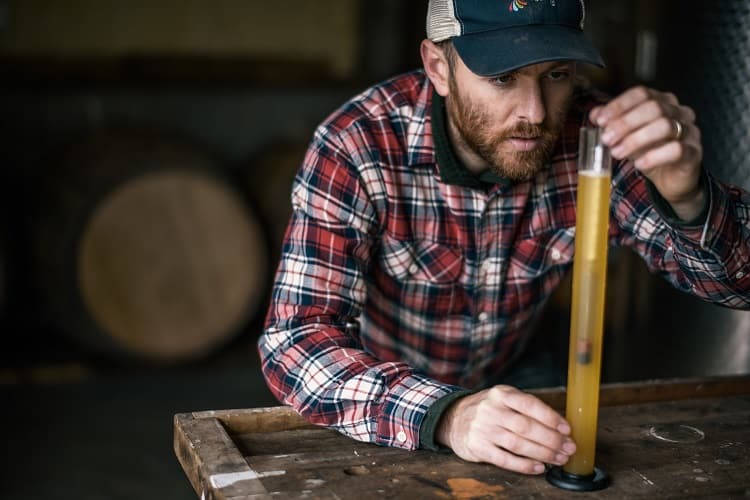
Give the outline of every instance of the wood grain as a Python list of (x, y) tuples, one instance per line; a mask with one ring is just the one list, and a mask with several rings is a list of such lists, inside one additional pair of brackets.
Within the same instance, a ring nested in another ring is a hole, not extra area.
[[(309, 425), (289, 407), (271, 408), (198, 412), (175, 415), (175, 451), (197, 495), (203, 498), (497, 498), (569, 498), (571, 494), (553, 487), (540, 476), (524, 476), (483, 464), (468, 463), (451, 454), (380, 447), (350, 439), (334, 431)], [(675, 498), (698, 497), (732, 498), (750, 495), (750, 377), (724, 377), (720, 378), (630, 383), (602, 386), (596, 463), (613, 477), (610, 488), (585, 495), (589, 498)], [(554, 404), (564, 401), (563, 388), (535, 391), (541, 398)], [(230, 484), (223, 484), (221, 478), (238, 479)]]

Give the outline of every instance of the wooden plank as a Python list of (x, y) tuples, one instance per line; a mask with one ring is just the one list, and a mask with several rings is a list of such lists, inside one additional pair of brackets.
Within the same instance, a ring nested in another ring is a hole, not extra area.
[[(300, 429), (270, 433), (252, 433), (233, 437), (254, 471), (264, 476), (263, 483), (271, 497), (295, 498), (306, 496), (353, 498), (389, 497), (400, 498), (462, 498), (463, 487), (487, 498), (510, 496), (556, 498), (566, 496), (539, 476), (525, 476), (501, 470), (488, 465), (468, 463), (449, 453), (412, 452), (360, 443), (326, 429)], [(750, 491), (750, 449), (743, 444), (750, 436), (750, 396), (715, 399), (687, 400), (667, 403), (667, 411), (662, 411), (663, 403), (615, 406), (602, 409), (600, 437), (598, 441), (597, 464), (613, 476), (613, 484), (608, 490), (589, 494), (589, 498), (681, 498), (695, 496), (731, 496)]]
[(219, 500), (244, 497), (248, 495), (261, 495), (267, 493), (259, 475), (251, 468), (219, 421), (214, 418), (194, 418), (188, 414), (177, 414), (174, 421), (175, 427), (174, 446), (175, 452), (197, 495), (202, 499), (215, 499)]
[(750, 449), (746, 444), (750, 436), (750, 396), (694, 400), (606, 408), (602, 412), (597, 441), (597, 464), (610, 472), (613, 478), (612, 492), (625, 497), (658, 498), (677, 498), (700, 497), (725, 498), (743, 497), (750, 492)]
[(252, 432), (273, 432), (314, 426), (306, 421), (291, 407), (282, 406), (276, 407), (194, 412), (190, 415), (195, 419), (207, 418), (217, 418), (233, 434)]
[[(451, 453), (412, 452), (359, 442), (327, 429), (308, 424), (290, 407), (197, 412), (175, 416), (175, 450), (197, 494), (209, 498), (355, 498), (503, 498), (510, 496), (537, 498), (564, 498), (570, 494), (557, 489), (538, 476), (524, 476), (490, 466), (465, 462)], [(602, 386), (596, 463), (612, 475), (613, 483), (607, 490), (587, 494), (587, 498), (631, 498), (738, 497), (750, 495), (750, 424), (750, 376), (611, 384)], [(564, 388), (532, 391), (553, 406), (564, 406)]]
[[(394, 448), (385, 448), (352, 440), (325, 429), (295, 430), (293, 436), (281, 431), (275, 435), (252, 434), (234, 437), (239, 447), (247, 453), (246, 458), (256, 470), (286, 470), (286, 475), (268, 478), (263, 482), (270, 494), (286, 498), (308, 490), (313, 497), (322, 491), (324, 496), (336, 496), (342, 498), (362, 497), (401, 498), (412, 497), (416, 498), (431, 497), (430, 492), (450, 493), (446, 480), (467, 477), (492, 486), (501, 478), (513, 479), (514, 475), (485, 464), (470, 464), (449, 453), (434, 453), (423, 451), (407, 451)], [(256, 455), (257, 451), (268, 448), (272, 443), (278, 447), (274, 454)]]

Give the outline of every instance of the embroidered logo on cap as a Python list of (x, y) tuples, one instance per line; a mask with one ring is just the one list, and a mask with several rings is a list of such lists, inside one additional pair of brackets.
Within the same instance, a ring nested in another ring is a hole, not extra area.
[[(545, 0), (512, 0), (509, 6), (508, 10), (511, 12), (517, 12), (527, 6), (529, 1), (539, 2)], [(555, 0), (550, 0), (551, 6), (555, 7)]]

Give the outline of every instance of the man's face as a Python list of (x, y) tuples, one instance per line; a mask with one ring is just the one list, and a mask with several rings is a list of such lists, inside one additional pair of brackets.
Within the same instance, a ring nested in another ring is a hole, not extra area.
[(469, 159), (467, 167), (477, 171), (488, 167), (498, 174), (514, 180), (529, 180), (545, 166), (562, 129), (574, 89), (575, 64), (571, 62), (555, 62), (530, 65), (511, 73), (490, 77), (481, 77), (471, 72), (457, 56), (449, 79), (449, 93), (446, 98), (450, 134), (454, 144), (463, 154), (459, 154), (465, 162)]

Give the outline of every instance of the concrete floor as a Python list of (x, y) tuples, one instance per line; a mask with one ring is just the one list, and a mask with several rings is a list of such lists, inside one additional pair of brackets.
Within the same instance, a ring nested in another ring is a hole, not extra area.
[(2, 474), (3, 498), (45, 499), (190, 499), (196, 497), (174, 454), (172, 446), (172, 421), (175, 413), (202, 410), (271, 406), (277, 404), (263, 383), (253, 341), (249, 339), (237, 343), (225, 352), (206, 362), (177, 368), (107, 367), (96, 361), (47, 360), (44, 364), (27, 363), (3, 370), (0, 382), (0, 427), (3, 431)]

